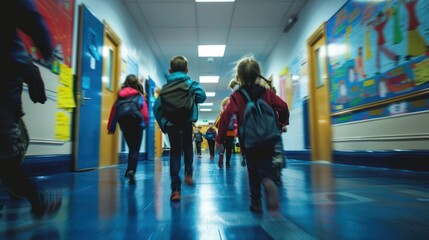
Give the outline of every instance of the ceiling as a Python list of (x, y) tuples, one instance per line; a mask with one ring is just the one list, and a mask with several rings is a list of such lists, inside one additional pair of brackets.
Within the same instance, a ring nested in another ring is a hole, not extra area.
[[(297, 16), (299, 12), (308, 0), (238, 0), (234, 2), (212, 3), (197, 3), (193, 0), (123, 0), (131, 15), (148, 41), (150, 46), (159, 62), (167, 73), (171, 57), (175, 55), (184, 55), (188, 60), (189, 76), (194, 80), (198, 80), (201, 75), (220, 76), (219, 83), (201, 83), (206, 92), (216, 92), (216, 96), (207, 98), (206, 102), (213, 102), (212, 112), (200, 112), (199, 121), (214, 121), (219, 113), (221, 100), (232, 93), (227, 89), (229, 81), (235, 76), (234, 69), (237, 61), (245, 55), (252, 55), (260, 62), (265, 62), (283, 34), (283, 30), (291, 17)], [(218, 45), (226, 44), (224, 57), (214, 58), (198, 57), (198, 45)]]

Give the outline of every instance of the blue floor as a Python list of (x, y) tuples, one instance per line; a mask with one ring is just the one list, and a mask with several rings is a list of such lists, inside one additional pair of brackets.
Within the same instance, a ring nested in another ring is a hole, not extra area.
[(272, 216), (265, 211), (262, 215), (249, 212), (248, 183), (246, 168), (240, 165), (240, 155), (233, 155), (232, 167), (228, 169), (218, 169), (216, 161), (210, 161), (208, 154), (194, 161), (194, 174), (195, 186), (183, 185), (181, 203), (170, 203), (170, 182), (168, 156), (161, 160), (142, 162), (138, 167), (137, 186), (129, 186), (124, 176), (125, 165), (78, 173), (69, 173), (37, 178), (38, 185), (49, 188), (53, 187), (60, 188), (63, 194), (63, 206), (58, 215), (51, 220), (33, 221), (29, 213), (30, 205), (26, 200), (16, 201), (9, 200), (4, 192), (0, 191), (0, 239), (184, 239), (384, 239), (429, 239), (429, 173), (423, 173), (308, 162), (289, 160), (287, 168), (283, 170), (283, 183), (280, 188), (281, 198), (280, 214)]

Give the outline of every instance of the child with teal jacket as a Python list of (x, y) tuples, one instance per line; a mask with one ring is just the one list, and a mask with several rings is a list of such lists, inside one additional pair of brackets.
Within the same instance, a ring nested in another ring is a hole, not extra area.
[(198, 103), (203, 103), (206, 98), (205, 92), (199, 83), (190, 79), (188, 75), (187, 59), (183, 56), (174, 56), (170, 62), (170, 74), (167, 78), (167, 83), (184, 80), (189, 84), (191, 93), (194, 100), (193, 108), (187, 121), (174, 124), (163, 115), (161, 101), (160, 97), (158, 97), (154, 105), (154, 115), (162, 131), (163, 132), (168, 134), (171, 147), (170, 152), (170, 167), (171, 187), (172, 193), (170, 197), (170, 201), (180, 201), (181, 197), (181, 181), (179, 174), (181, 167), (181, 156), (183, 151), (185, 170), (185, 183), (192, 186), (194, 183), (192, 178), (193, 172), (193, 148), (192, 144), (193, 128), (193, 122), (198, 121)]

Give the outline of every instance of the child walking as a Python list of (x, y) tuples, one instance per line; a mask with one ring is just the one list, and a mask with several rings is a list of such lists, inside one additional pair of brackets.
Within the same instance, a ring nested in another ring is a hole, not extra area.
[[(252, 100), (261, 99), (265, 101), (277, 113), (279, 124), (283, 130), (289, 123), (289, 111), (286, 103), (272, 91), (261, 86), (258, 82), (262, 79), (260, 67), (256, 60), (250, 57), (240, 60), (236, 68), (237, 70), (237, 79), (240, 83), (240, 91), (235, 91), (230, 97), (230, 102), (226, 106), (219, 121), (217, 141), (218, 147), (222, 148), (222, 145), (225, 141), (229, 123), (231, 117), (236, 113), (240, 136), (241, 127), (244, 121), (244, 114), (247, 102), (246, 97), (242, 94), (241, 89), (247, 92)], [(275, 144), (270, 146), (262, 152), (254, 149), (246, 149), (243, 143), (241, 147), (247, 157), (247, 166), (249, 178), (250, 194), (250, 198), (251, 202), (249, 207), (252, 212), (262, 212), (261, 191), (261, 185), (263, 185), (266, 195), (266, 203), (268, 210), (274, 212), (279, 210), (279, 203), (277, 187), (274, 182), (275, 176), (275, 170), (273, 164), (273, 157), (275, 154)]]
[[(233, 145), (234, 145), (234, 140), (236, 133), (236, 117), (237, 116), (233, 115), (229, 123), (224, 144), (224, 151), (219, 151), (218, 167), (221, 168), (223, 167), (223, 159), (225, 154), (225, 160), (226, 168), (230, 168), (231, 167), (230, 163)], [(224, 98), (221, 104), (221, 112), (215, 122), (215, 127), (218, 128), (219, 121), (222, 115), (223, 110), (228, 103), (229, 101), (229, 97), (225, 97), (227, 98)]]
[(124, 175), (129, 179), (129, 185), (136, 185), (135, 177), (139, 155), (139, 152), (143, 136), (143, 132), (148, 123), (149, 116), (147, 104), (144, 98), (144, 90), (142, 85), (136, 76), (130, 73), (126, 78), (118, 94), (118, 98), (112, 106), (107, 127), (108, 134), (114, 134), (116, 130), (117, 122), (122, 130), (129, 151), (127, 160), (128, 164)]

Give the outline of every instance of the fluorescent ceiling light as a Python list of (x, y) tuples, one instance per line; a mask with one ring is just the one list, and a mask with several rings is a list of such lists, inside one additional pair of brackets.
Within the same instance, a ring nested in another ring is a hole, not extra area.
[(199, 106), (213, 106), (213, 104), (214, 103), (210, 102), (205, 103), (207, 102), (199, 104)]
[(215, 97), (216, 93), (217, 92), (206, 92), (206, 96), (209, 97)]
[(213, 110), (210, 108), (201, 108), (200, 111), (202, 111), (209, 112)]
[(236, 0), (195, 0), (195, 2), (233, 2)]
[(219, 82), (219, 78), (221, 77), (218, 76), (200, 76), (199, 78), (199, 82), (202, 83), (217, 83)]
[(223, 57), (225, 51), (226, 45), (198, 45), (198, 53), (199, 57)]

